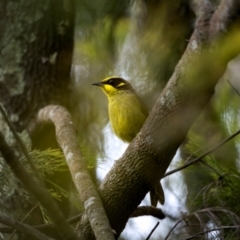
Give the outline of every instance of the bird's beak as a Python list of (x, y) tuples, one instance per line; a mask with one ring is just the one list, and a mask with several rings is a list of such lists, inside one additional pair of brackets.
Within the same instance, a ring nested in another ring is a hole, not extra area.
[(94, 83), (91, 85), (99, 86), (103, 86), (105, 84), (101, 82), (96, 82), (98, 83)]

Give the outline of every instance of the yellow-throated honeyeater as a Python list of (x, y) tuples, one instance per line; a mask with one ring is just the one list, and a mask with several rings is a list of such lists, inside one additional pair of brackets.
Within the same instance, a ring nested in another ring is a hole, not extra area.
[[(92, 84), (100, 87), (106, 95), (108, 99), (108, 109), (110, 121), (112, 128), (114, 132), (119, 138), (125, 142), (131, 142), (133, 139), (139, 132), (148, 115), (148, 110), (146, 106), (142, 100), (137, 94), (132, 87), (129, 82), (128, 82), (122, 78), (115, 76), (106, 78), (99, 82)], [(156, 207), (158, 200), (163, 204), (164, 202), (164, 196), (162, 188), (159, 182), (150, 192), (151, 204)]]

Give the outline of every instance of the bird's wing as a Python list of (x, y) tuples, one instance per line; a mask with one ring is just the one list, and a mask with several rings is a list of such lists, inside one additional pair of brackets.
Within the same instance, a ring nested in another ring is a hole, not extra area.
[(141, 110), (141, 111), (145, 117), (147, 117), (149, 113), (148, 109), (142, 99), (136, 94), (136, 98), (137, 104)]

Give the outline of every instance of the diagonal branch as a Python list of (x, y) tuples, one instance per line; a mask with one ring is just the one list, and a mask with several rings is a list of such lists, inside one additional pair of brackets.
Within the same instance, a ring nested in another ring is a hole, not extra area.
[(0, 133), (0, 150), (2, 155), (6, 162), (10, 167), (13, 172), (24, 185), (29, 192), (33, 194), (36, 198), (48, 212), (53, 220), (59, 233), (63, 239), (70, 240), (77, 239), (71, 227), (66, 221), (63, 215), (54, 201), (47, 190), (44, 188), (29, 175), (17, 158), (11, 148), (7, 144), (1, 132)]
[[(21, 219), (21, 223), (23, 223), (24, 220), (39, 206), (37, 205), (36, 205), (23, 217), (25, 218)], [(8, 239), (9, 240), (13, 237), (17, 230), (16, 228), (11, 234)]]
[(40, 240), (53, 240), (53, 238), (51, 238), (42, 233), (41, 232), (26, 224), (24, 224), (16, 220), (4, 215), (0, 215), (0, 222), (5, 225), (11, 226), (11, 227), (16, 229), (21, 232), (33, 237)]
[(239, 97), (240, 95), (240, 93), (236, 87), (232, 84), (230, 80), (227, 80), (230, 85), (233, 89), (238, 95)]
[(184, 169), (202, 160), (202, 158), (203, 158), (208, 155), (215, 151), (229, 141), (235, 137), (239, 134), (240, 134), (240, 130), (238, 130), (238, 131), (231, 135), (220, 143), (213, 148), (208, 151), (204, 153), (200, 156), (187, 163), (180, 167), (166, 173), (162, 178), (164, 178), (174, 173)]
[(86, 165), (80, 151), (75, 130), (73, 126), (72, 120), (70, 115), (67, 110), (63, 107), (55, 105), (49, 105), (39, 111), (38, 116), (38, 121), (42, 123), (47, 122), (51, 122), (55, 125), (57, 141), (62, 149), (64, 154), (74, 182), (82, 201), (84, 205), (87, 216), (90, 223), (96, 239), (110, 239), (108, 240), (115, 239), (99, 195), (92, 181)]
[(0, 111), (4, 119), (12, 133), (16, 140), (19, 145), (22, 152), (30, 166), (32, 170), (36, 176), (41, 185), (44, 186), (44, 184), (41, 177), (34, 164), (32, 159), (28, 153), (27, 149), (25, 145), (15, 130), (12, 124), (7, 116), (7, 115), (4, 110), (2, 106), (2, 104), (0, 104)]
[[(43, 232), (47, 231), (47, 232), (51, 231), (55, 233), (56, 232), (56, 228), (54, 224), (50, 223), (46, 223), (48, 224), (44, 224), (33, 226), (32, 227)], [(79, 214), (77, 215), (72, 217), (67, 220), (68, 223), (71, 224), (78, 222), (81, 218), (82, 218), (83, 214)], [(3, 233), (12, 233), (14, 230), (14, 228), (8, 227), (0, 227), (0, 232)]]
[(159, 222), (157, 222), (157, 223), (151, 231), (146, 239), (147, 240), (149, 240), (151, 236), (158, 226), (159, 224)]

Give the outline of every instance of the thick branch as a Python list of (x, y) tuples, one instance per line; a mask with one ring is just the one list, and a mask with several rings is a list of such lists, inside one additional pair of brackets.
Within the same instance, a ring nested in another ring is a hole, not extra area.
[(9, 217), (4, 215), (0, 215), (0, 221), (1, 223), (12, 227), (17, 230), (33, 237), (40, 240), (53, 240), (53, 238), (51, 238), (45, 235), (39, 231), (30, 226), (26, 224), (24, 224), (14, 219), (10, 218)]
[(7, 144), (1, 132), (0, 133), (0, 150), (2, 155), (6, 162), (11, 168), (13, 172), (20, 180), (24, 185), (29, 192), (33, 194), (36, 198), (48, 212), (53, 220), (59, 233), (63, 239), (77, 239), (70, 225), (66, 221), (63, 215), (54, 201), (46, 189), (42, 188), (39, 183), (34, 180), (26, 171), (15, 155), (12, 150)]
[(153, 207), (154, 206), (140, 206), (142, 207), (138, 207), (131, 216), (133, 219), (133, 217), (146, 216), (152, 216), (160, 219), (164, 219), (165, 218), (165, 214), (163, 213), (161, 209)]
[(98, 193), (92, 181), (86, 165), (80, 151), (77, 139), (76, 134), (70, 115), (66, 109), (60, 106), (49, 105), (39, 111), (38, 116), (39, 122), (52, 122), (55, 126), (56, 130), (56, 134), (57, 140), (64, 153), (69, 168), (74, 182), (84, 205), (87, 216), (90, 223), (96, 239), (102, 240), (109, 239), (115, 239), (107, 217), (105, 211)]

